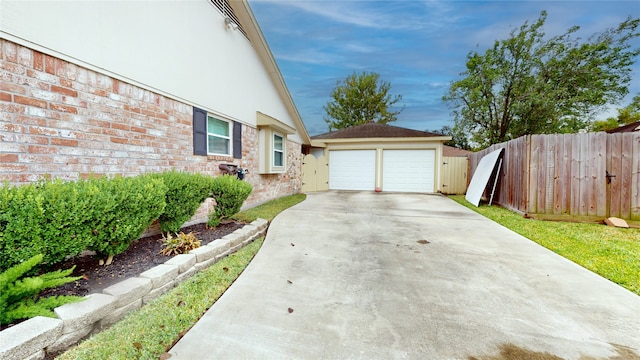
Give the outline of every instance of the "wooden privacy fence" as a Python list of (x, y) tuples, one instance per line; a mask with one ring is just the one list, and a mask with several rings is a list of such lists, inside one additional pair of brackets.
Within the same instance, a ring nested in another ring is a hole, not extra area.
[(481, 158), (485, 155), (500, 148), (504, 148), (502, 167), (494, 202), (511, 209), (532, 214), (543, 214), (606, 217), (612, 216), (634, 220), (640, 220), (640, 132), (608, 134), (603, 132), (579, 134), (528, 135), (504, 143), (496, 144), (470, 156), (470, 173), (473, 174)]

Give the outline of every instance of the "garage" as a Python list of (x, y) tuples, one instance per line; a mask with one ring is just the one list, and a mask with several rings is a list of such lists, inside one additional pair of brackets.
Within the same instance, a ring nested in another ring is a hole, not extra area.
[(396, 192), (434, 192), (435, 164), (435, 150), (383, 150), (382, 173), (382, 190)]
[(336, 190), (375, 190), (375, 164), (376, 154), (375, 150), (338, 150), (329, 152), (329, 189)]
[[(451, 139), (450, 137), (428, 132), (370, 122), (364, 124), (342, 129), (311, 137), (310, 156), (325, 156), (329, 165), (323, 168), (329, 170), (328, 180), (328, 188), (332, 190), (346, 190), (429, 193), (441, 191), (440, 167), (442, 163), (443, 143)], [(318, 174), (317, 170), (308, 170), (302, 175)], [(304, 183), (315, 183), (312, 181), (304, 181)]]

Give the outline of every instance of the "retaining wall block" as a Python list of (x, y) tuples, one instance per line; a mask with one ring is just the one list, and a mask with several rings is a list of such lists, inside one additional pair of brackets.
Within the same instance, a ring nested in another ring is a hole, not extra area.
[(230, 244), (230, 248), (232, 249), (236, 246), (240, 244), (247, 238), (248, 238), (248, 234), (246, 233), (238, 233), (234, 232), (223, 237), (221, 240), (228, 240)]
[(191, 267), (186, 271), (180, 274), (176, 277), (175, 283), (178, 284), (186, 280), (194, 275), (198, 272), (198, 269), (194, 267)]
[(88, 335), (93, 329), (93, 323), (75, 331), (65, 334), (61, 336), (51, 345), (46, 348), (47, 352), (52, 353), (57, 353), (67, 349), (71, 346), (75, 344)]
[(177, 277), (179, 270), (177, 266), (173, 265), (161, 264), (140, 274), (140, 277), (147, 278), (151, 279), (153, 285), (153, 289), (158, 289), (173, 281)]
[(173, 265), (177, 266), (180, 274), (183, 273), (193, 267), (197, 260), (196, 255), (192, 254), (178, 254), (164, 263), (168, 265)]
[[(145, 305), (156, 298), (172, 289), (176, 284), (172, 281), (158, 288), (155, 288), (142, 298), (143, 304), (144, 305)], [(177, 272), (177, 267), (176, 269), (176, 274)]]
[(192, 254), (196, 256), (196, 261), (198, 264), (200, 263), (211, 259), (215, 259), (216, 253), (217, 255), (216, 247), (210, 246), (201, 246), (201, 247), (194, 249), (189, 252), (189, 254)]
[(194, 267), (197, 271), (199, 271), (209, 267), (216, 262), (217, 262), (218, 259), (215, 257), (210, 259), (209, 259), (202, 262), (198, 262)]
[(229, 251), (231, 247), (229, 239), (223, 239), (218, 239), (207, 245), (207, 246), (212, 247), (216, 249), (216, 259), (218, 259), (225, 256), (229, 254)]
[(127, 314), (132, 311), (137, 310), (141, 308), (143, 304), (142, 297), (136, 299), (132, 302), (126, 305), (117, 308), (111, 313), (99, 321), (97, 325), (94, 329), (94, 334), (114, 324), (124, 317)]
[(40, 350), (35, 353), (31, 355), (24, 358), (22, 359), (25, 360), (40, 360), (45, 358), (46, 354), (44, 350)]
[(115, 309), (116, 298), (110, 295), (96, 293), (85, 296), (84, 300), (76, 303), (66, 304), (54, 309), (55, 314), (64, 322), (63, 334), (68, 334), (75, 332), (92, 324), (105, 317)]
[(266, 229), (268, 225), (268, 221), (264, 219), (259, 218), (252, 222), (251, 221), (251, 225), (253, 225), (257, 227), (262, 230), (262, 229)]
[(20, 360), (41, 354), (44, 357), (43, 349), (53, 343), (62, 333), (64, 324), (62, 320), (47, 317), (37, 316), (7, 329), (3, 330), (0, 337), (0, 359), (11, 360)]
[(248, 234), (248, 236), (251, 236), (260, 230), (259, 227), (256, 226), (251, 224), (247, 224), (241, 229), (234, 231), (234, 233), (237, 232), (243, 232)]
[(134, 277), (135, 278), (130, 278), (108, 287), (103, 290), (103, 293), (116, 297), (115, 307), (119, 308), (129, 304), (135, 300), (140, 299), (145, 295), (151, 291), (153, 287), (152, 280), (148, 278)]

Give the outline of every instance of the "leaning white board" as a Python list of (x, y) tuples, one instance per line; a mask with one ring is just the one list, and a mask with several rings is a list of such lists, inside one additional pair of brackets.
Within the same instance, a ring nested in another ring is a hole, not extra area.
[(495, 168), (500, 155), (504, 149), (501, 148), (486, 155), (481, 159), (473, 175), (466, 193), (465, 199), (474, 205), (479, 207), (480, 200), (490, 178)]

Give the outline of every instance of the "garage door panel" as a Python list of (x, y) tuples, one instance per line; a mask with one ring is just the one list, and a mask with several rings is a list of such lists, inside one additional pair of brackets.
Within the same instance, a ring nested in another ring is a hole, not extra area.
[(382, 187), (384, 191), (405, 192), (434, 192), (435, 150), (383, 150), (383, 182)]
[(330, 151), (329, 162), (329, 188), (333, 190), (374, 190), (375, 186), (375, 150), (343, 150), (339, 151)]

